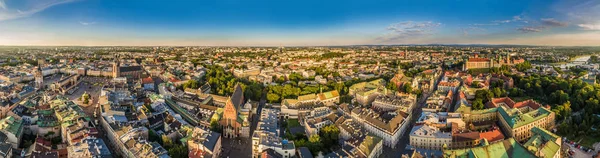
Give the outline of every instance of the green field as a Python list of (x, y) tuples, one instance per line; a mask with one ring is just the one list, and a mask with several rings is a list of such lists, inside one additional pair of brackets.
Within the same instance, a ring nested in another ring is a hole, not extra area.
[(289, 129), (295, 127), (299, 127), (301, 126), (298, 120), (299, 119), (288, 119), (287, 124), (287, 128)]

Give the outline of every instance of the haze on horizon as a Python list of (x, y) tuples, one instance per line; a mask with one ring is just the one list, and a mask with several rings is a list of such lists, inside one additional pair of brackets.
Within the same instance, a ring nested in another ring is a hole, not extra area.
[(166, 1), (150, 0), (146, 1), (136, 0), (129, 1), (107, 0), (0, 0), (0, 45), (75, 46), (231, 46), (308, 46), (384, 44), (507, 44), (530, 45), (581, 46), (600, 46), (600, 0), (525, 0), (521, 1), (501, 0), (423, 0), (419, 1), (397, 0), (371, 0), (367, 1), (349, 0), (320, 1), (316, 0), (292, 1), (260, 0), (253, 1), (231, 0), (214, 0), (192, 1), (176, 0)]

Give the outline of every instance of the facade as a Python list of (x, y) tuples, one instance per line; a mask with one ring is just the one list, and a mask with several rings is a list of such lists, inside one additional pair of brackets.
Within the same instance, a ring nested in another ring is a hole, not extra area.
[(442, 150), (444, 146), (448, 146), (452, 144), (452, 135), (450, 131), (441, 131), (440, 128), (434, 127), (427, 125), (420, 125), (414, 127), (410, 133), (410, 145), (416, 148), (436, 150)]
[(372, 104), (372, 107), (384, 111), (397, 110), (399, 109), (406, 113), (410, 114), (416, 103), (416, 98), (415, 96), (410, 94), (405, 94), (407, 95), (381, 95), (376, 97)]

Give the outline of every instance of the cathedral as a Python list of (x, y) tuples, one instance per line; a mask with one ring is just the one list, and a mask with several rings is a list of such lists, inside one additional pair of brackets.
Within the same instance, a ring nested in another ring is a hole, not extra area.
[(112, 71), (113, 73), (113, 78), (125, 77), (129, 81), (136, 80), (141, 78), (144, 71), (142, 67), (143, 66), (135, 65), (131, 64), (123, 66), (120, 61), (119, 56), (115, 56), (115, 60), (113, 63)]
[(223, 136), (228, 138), (243, 137), (249, 137), (250, 133), (250, 123), (248, 120), (249, 113), (247, 112), (252, 108), (248, 106), (250, 104), (244, 104), (244, 100), (243, 91), (240, 85), (236, 84), (232, 97), (229, 97), (225, 105), (223, 115), (220, 119), (219, 124), (223, 129)]

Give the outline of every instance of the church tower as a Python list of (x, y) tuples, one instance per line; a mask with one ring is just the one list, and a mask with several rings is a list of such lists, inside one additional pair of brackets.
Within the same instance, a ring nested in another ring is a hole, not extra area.
[(41, 68), (41, 64), (40, 67), (39, 65), (36, 71), (35, 69), (35, 74), (34, 74), (36, 86), (37, 89), (42, 89), (43, 87), (43, 76)]
[(119, 77), (120, 73), (120, 63), (118, 55), (115, 56), (115, 61), (113, 63), (113, 78), (115, 78)]

